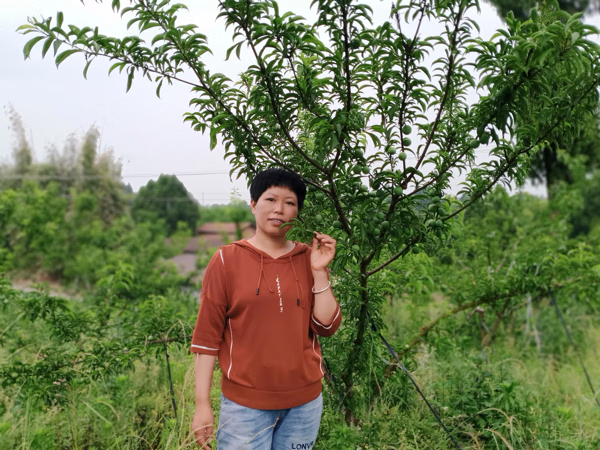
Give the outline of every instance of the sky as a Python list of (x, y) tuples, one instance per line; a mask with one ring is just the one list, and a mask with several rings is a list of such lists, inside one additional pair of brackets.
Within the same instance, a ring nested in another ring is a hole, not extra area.
[[(0, 104), (5, 110), (10, 104), (19, 113), (26, 127), (28, 137), (34, 148), (36, 161), (43, 160), (49, 145), (61, 148), (71, 133), (81, 136), (93, 125), (101, 131), (101, 150), (111, 149), (122, 164), (124, 183), (130, 183), (135, 191), (160, 174), (176, 174), (196, 199), (203, 204), (228, 203), (235, 188), (242, 199), (249, 201), (246, 179), (230, 180), (228, 163), (223, 159), (224, 149), (220, 144), (213, 151), (209, 151), (209, 136), (194, 131), (183, 120), (183, 114), (191, 110), (187, 105), (192, 96), (189, 89), (184, 85), (163, 86), (160, 99), (155, 96), (156, 86), (146, 79), (136, 78), (131, 90), (126, 94), (126, 75), (115, 72), (108, 77), (109, 61), (96, 60), (90, 67), (86, 81), (82, 74), (85, 63), (80, 54), (70, 57), (57, 69), (49, 53), (44, 60), (41, 56), (41, 42), (33, 51), (30, 59), (24, 61), (23, 46), (31, 37), (16, 32), (17, 27), (27, 22), (27, 16), (44, 17), (55, 16), (57, 11), (63, 11), (65, 24), (98, 27), (102, 34), (118, 37), (136, 33), (136, 29), (126, 30), (126, 21), (110, 9), (110, 0), (99, 3), (89, 0), (82, 4), (81, 0), (0, 0), (0, 52), (2, 64), (0, 71)], [(235, 58), (225, 61), (225, 52), (231, 44), (231, 30), (225, 32), (224, 21), (218, 18), (217, 0), (186, 0), (190, 11), (180, 15), (181, 23), (193, 23), (199, 26), (199, 31), (207, 35), (213, 54), (206, 57), (205, 61), (210, 70), (234, 78), (248, 66), (250, 56), (242, 55), (241, 61)], [(483, 37), (489, 37), (503, 24), (492, 7), (482, 2), (481, 14), (472, 14), (481, 27)], [(9, 160), (14, 141), (7, 114), (0, 114), (0, 160)], [(315, 14), (310, 9), (311, 0), (279, 0), (281, 11), (290, 10), (310, 20)], [(390, 1), (366, 0), (374, 8), (374, 22), (378, 25), (388, 18)], [(436, 32), (439, 24), (425, 23), (422, 34), (429, 35)], [(592, 17), (588, 22), (600, 27), (600, 18)], [(528, 187), (534, 193), (542, 193), (539, 189)]]

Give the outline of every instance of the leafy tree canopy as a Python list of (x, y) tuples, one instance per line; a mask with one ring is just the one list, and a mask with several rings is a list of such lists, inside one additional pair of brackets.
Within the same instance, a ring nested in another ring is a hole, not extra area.
[(145, 186), (141, 187), (134, 200), (131, 213), (137, 222), (141, 222), (153, 220), (163, 219), (166, 225), (168, 236), (176, 231), (178, 227), (178, 222), (182, 222), (186, 223), (190, 230), (194, 230), (199, 219), (200, 211), (197, 203), (177, 177), (173, 175), (165, 175), (161, 174), (157, 181), (150, 180)]
[(543, 147), (531, 160), (531, 177), (535, 183), (545, 184), (549, 196), (552, 196), (559, 183), (564, 182), (571, 184), (576, 183), (582, 183), (598, 169), (600, 161), (600, 123), (597, 109), (584, 116), (579, 134), (573, 139), (560, 139)]
[[(595, 107), (585, 116), (581, 130), (577, 136), (558, 137), (556, 142), (545, 145), (532, 157), (530, 175), (534, 183), (540, 183), (545, 185), (548, 196), (552, 196), (553, 191), (558, 183), (563, 182), (573, 183), (581, 167), (585, 167), (585, 172), (591, 173), (595, 170), (600, 159), (600, 125), (598, 116), (599, 108)], [(598, 10), (599, 3), (595, 0), (568, 0), (548, 1), (526, 0), (488, 0), (497, 7), (499, 15), (504, 18), (510, 13), (515, 17), (523, 21), (528, 19), (532, 10), (539, 4), (540, 11), (560, 9), (572, 13), (583, 13)]]

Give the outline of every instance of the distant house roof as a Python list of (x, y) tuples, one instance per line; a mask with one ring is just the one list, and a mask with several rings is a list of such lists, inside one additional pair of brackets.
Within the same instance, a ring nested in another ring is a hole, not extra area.
[[(236, 231), (235, 223), (231, 222), (209, 222), (204, 224), (197, 228), (197, 234), (218, 234), (225, 233), (234, 235)], [(255, 225), (250, 222), (244, 222), (240, 224), (242, 232), (243, 232), (249, 229), (255, 229)]]

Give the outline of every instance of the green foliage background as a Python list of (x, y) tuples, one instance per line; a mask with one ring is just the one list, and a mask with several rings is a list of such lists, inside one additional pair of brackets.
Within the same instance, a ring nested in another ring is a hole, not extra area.
[[(314, 228), (334, 236), (339, 244), (333, 268), (334, 289), (344, 312), (344, 324), (335, 336), (322, 342), (330, 370), (319, 448), (449, 448), (452, 444), (427, 411), (397, 364), (387, 355), (374, 329), (383, 330), (457, 439), (469, 448), (598, 448), (598, 401), (587, 388), (575, 355), (548, 303), (555, 292), (594, 380), (598, 376), (597, 333), (600, 238), (587, 195), (598, 183), (591, 160), (597, 133), (585, 124), (598, 108), (599, 46), (590, 41), (597, 31), (549, 0), (533, 10), (525, 22), (508, 14), (505, 27), (487, 41), (473, 37), (478, 25), (467, 13), (480, 7), (477, 0), (406, 1), (395, 4), (388, 22), (371, 24), (371, 6), (348, 0), (314, 1), (318, 19), (312, 25), (292, 13), (281, 13), (276, 2), (223, 0), (219, 15), (235, 34), (227, 58), (247, 49), (255, 60), (235, 81), (211, 72), (201, 57), (211, 49), (197, 27), (177, 22), (183, 3), (137, 0), (122, 9), (120, 0), (110, 2), (148, 37), (111, 38), (88, 26), (65, 25), (62, 11), (54, 18), (31, 20), (19, 30), (33, 35), (23, 49), (27, 58), (38, 43), (45, 57), (52, 48), (57, 66), (73, 54), (85, 57), (84, 75), (95, 58), (109, 57), (126, 76), (129, 91), (137, 74), (154, 79), (159, 94), (164, 81), (192, 85), (191, 111), (184, 117), (197, 131), (208, 132), (212, 149), (221, 138), (233, 170), (249, 175), (273, 164), (299, 173), (310, 187), (305, 207), (289, 237), (305, 241)], [(86, 288), (77, 302), (43, 291), (21, 292), (3, 280), (2, 353), (3, 407), (0, 435), (8, 445), (35, 448), (67, 447), (182, 448), (192, 444), (193, 374), (186, 348), (197, 307), (193, 287), (162, 262), (166, 229), (141, 201), (137, 224), (127, 213), (102, 218), (90, 186), (76, 186), (66, 199), (59, 184), (24, 183), (3, 190), (7, 207), (1, 219), (7, 238), (1, 252), (4, 267), (11, 270), (37, 267), (65, 280), (83, 280)], [(521, 194), (510, 196), (498, 184), (525, 183), (538, 156), (550, 148), (569, 171), (554, 179), (548, 201)], [(172, 352), (178, 414), (171, 413), (165, 374), (165, 351)], [(445, 31), (441, 35), (403, 34), (405, 22), (437, 21)], [(14, 180), (34, 166), (24, 146), (15, 149)], [(588, 153), (562, 150), (584, 136), (592, 142)], [(94, 166), (91, 151), (82, 151), (80, 169), (85, 176)], [(458, 173), (466, 174), (458, 195), (448, 195)], [(92, 234), (78, 224), (97, 223)], [(488, 160), (477, 159), (477, 148), (487, 152)], [(467, 102), (468, 93), (479, 94), (475, 103)], [(240, 222), (245, 213), (237, 211), (231, 218)], [(431, 61), (434, 50), (443, 56)]]
[[(600, 228), (594, 227), (589, 234), (570, 239), (572, 218), (579, 213), (583, 193), (566, 185), (551, 203), (523, 194), (510, 196), (500, 188), (453, 223), (452, 238), (447, 245), (401, 258), (378, 281), (382, 293), (386, 335), (445, 422), (465, 448), (527, 448), (564, 449), (566, 445), (591, 450), (600, 444), (597, 422), (600, 415), (573, 350), (549, 302), (549, 287), (555, 292), (595, 385), (600, 375), (597, 353), (600, 336), (596, 323), (600, 304)], [(134, 245), (125, 241), (112, 251), (116, 262), (103, 267), (94, 286), (80, 291), (77, 299), (50, 292), (42, 287), (29, 293), (13, 289), (5, 278), (0, 284), (0, 357), (3, 361), (0, 371), (0, 447), (37, 449), (68, 448), (187, 448), (192, 445), (190, 425), (194, 407), (193, 363), (189, 351), (189, 337), (197, 312), (197, 291), (190, 291), (185, 280), (164, 268), (146, 249), (148, 243)], [(339, 374), (325, 386), (325, 410), (317, 449), (395, 448), (452, 448), (450, 443), (403, 374), (384, 350), (373, 346), (374, 357), (385, 361), (388, 369), (382, 390), (372, 397), (359, 425), (347, 427), (340, 409)], [(175, 420), (170, 401), (163, 340), (167, 339), (179, 416)], [(217, 370), (212, 393), (214, 409), (218, 412), (219, 374)], [(333, 368), (339, 355), (330, 350), (324, 354)], [(341, 279), (335, 281), (336, 293), (345, 288)], [(32, 188), (26, 185), (19, 192), (28, 193)], [(339, 332), (349, 332), (346, 324)]]
[(200, 212), (197, 202), (191, 197), (183, 184), (173, 175), (167, 175), (161, 174), (157, 181), (150, 180), (147, 184), (140, 189), (133, 202), (131, 213), (134, 218), (137, 222), (154, 221), (161, 219), (165, 222), (168, 236), (172, 234), (177, 230), (179, 221), (185, 223), (190, 230), (194, 231), (199, 220)]

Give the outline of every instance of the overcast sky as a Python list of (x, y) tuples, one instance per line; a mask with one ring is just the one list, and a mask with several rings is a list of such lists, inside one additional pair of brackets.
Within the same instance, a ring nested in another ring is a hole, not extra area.
[[(229, 166), (223, 159), (223, 146), (210, 151), (208, 136), (191, 130), (182, 120), (182, 115), (189, 110), (188, 103), (192, 96), (186, 86), (164, 86), (159, 100), (155, 94), (155, 85), (137, 77), (130, 92), (125, 94), (126, 76), (115, 72), (108, 77), (109, 61), (96, 60), (90, 67), (87, 81), (81, 76), (85, 64), (81, 55), (75, 55), (63, 62), (58, 71), (49, 53), (44, 61), (41, 57), (41, 43), (36, 46), (30, 59), (23, 60), (23, 45), (32, 35), (24, 36), (14, 31), (20, 25), (26, 23), (28, 16), (55, 16), (57, 11), (63, 11), (66, 24), (98, 26), (102, 34), (118, 37), (134, 34), (136, 30), (126, 31), (126, 22), (111, 10), (109, 0), (99, 4), (89, 0), (83, 5), (80, 0), (0, 0), (0, 52), (2, 68), (0, 72), (0, 107), (12, 105), (21, 116), (34, 147), (36, 160), (43, 159), (49, 144), (61, 148), (69, 133), (83, 134), (95, 124), (102, 133), (102, 148), (112, 147), (123, 165), (124, 182), (129, 182), (136, 191), (150, 179), (156, 179), (160, 173), (175, 173), (194, 196), (203, 203), (228, 203), (233, 187), (238, 188), (243, 199), (249, 200), (245, 180), (231, 182), (227, 173)], [(210, 71), (224, 73), (233, 78), (247, 66), (248, 59), (224, 61), (226, 49), (231, 45), (230, 34), (224, 31), (223, 20), (216, 20), (218, 2), (214, 0), (186, 0), (190, 12), (181, 15), (181, 23), (193, 23), (199, 26), (199, 31), (207, 35), (214, 56), (205, 58)], [(481, 15), (474, 17), (481, 27), (483, 36), (488, 37), (503, 25), (492, 7), (483, 2)], [(10, 157), (14, 140), (6, 114), (0, 114), (0, 159), (5, 160)], [(315, 16), (309, 9), (311, 0), (279, 0), (281, 10), (291, 10), (309, 19)], [(368, 2), (375, 10), (374, 20), (377, 25), (388, 18), (390, 2), (377, 0)], [(436, 31), (435, 24), (426, 24), (422, 33), (428, 35)], [(214, 175), (182, 175), (199, 172), (222, 172)], [(587, 20), (597, 26), (600, 22), (596, 16)]]

